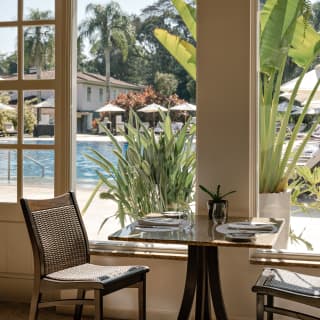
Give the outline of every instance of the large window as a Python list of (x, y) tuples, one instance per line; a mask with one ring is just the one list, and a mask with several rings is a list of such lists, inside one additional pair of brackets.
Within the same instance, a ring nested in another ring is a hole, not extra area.
[[(142, 184), (141, 176), (145, 173), (135, 174), (140, 159), (131, 162), (130, 178), (127, 182), (123, 165), (118, 169), (120, 156), (127, 157), (127, 151), (140, 153), (139, 147), (134, 151), (123, 135), (128, 124), (130, 109), (134, 110), (146, 129), (139, 128), (135, 135), (149, 134), (150, 143), (154, 135), (158, 141), (163, 133), (163, 118), (169, 113), (172, 124), (172, 130), (177, 137), (184, 123), (193, 117), (194, 121), (187, 130), (186, 145), (193, 135), (193, 127), (196, 117), (195, 106), (187, 106), (183, 109), (169, 112), (168, 108), (186, 102), (195, 105), (195, 82), (155, 37), (153, 33), (157, 25), (195, 44), (190, 33), (170, 0), (157, 8), (155, 0), (146, 0), (139, 3), (129, 0), (109, 2), (105, 0), (99, 2), (100, 7), (88, 0), (78, 2), (78, 79), (77, 132), (77, 148), (76, 152), (77, 166), (76, 179), (77, 195), (90, 239), (106, 240), (106, 235), (119, 228), (122, 217), (127, 222), (127, 217), (136, 219), (139, 214), (151, 212), (155, 209), (151, 200), (146, 197), (152, 189), (151, 179), (153, 167)], [(172, 159), (162, 160), (159, 155), (150, 165), (155, 166), (161, 164), (171, 166), (172, 170), (178, 165), (182, 167), (181, 160), (173, 152)], [(143, 112), (138, 110), (154, 102), (165, 108), (162, 116), (156, 109), (152, 112)], [(124, 182), (118, 193), (110, 195), (111, 185), (119, 182), (119, 175), (123, 175)], [(108, 170), (92, 160), (97, 151), (108, 164)], [(194, 181), (191, 188), (186, 180), (181, 187), (185, 190), (192, 189), (187, 201), (192, 202)], [(195, 161), (191, 161), (192, 165), (185, 170), (194, 175), (194, 165)], [(109, 128), (112, 138), (105, 133), (103, 127)], [(194, 157), (195, 139), (193, 139), (191, 152)], [(120, 145), (116, 153), (113, 139)], [(98, 231), (104, 221), (105, 223), (100, 234)], [(195, 6), (194, 1), (187, 1), (190, 5)], [(179, 202), (178, 194), (173, 202)], [(112, 166), (117, 170), (110, 172)], [(102, 176), (106, 180), (99, 182)], [(137, 197), (132, 201), (133, 193)], [(140, 207), (145, 202), (145, 209)], [(174, 184), (168, 180), (167, 185)], [(141, 184), (139, 188), (134, 183)], [(127, 206), (122, 211), (121, 206)], [(161, 210), (159, 205), (156, 210)]]
[[(34, 198), (48, 198), (65, 191), (70, 188), (71, 175), (69, 167), (70, 143), (70, 126), (65, 123), (70, 121), (70, 113), (67, 107), (69, 105), (67, 87), (61, 79), (68, 80), (70, 76), (70, 70), (61, 66), (70, 65), (70, 56), (67, 52), (70, 48), (70, 43), (65, 42), (62, 50), (61, 42), (55, 41), (58, 37), (62, 38), (62, 30), (66, 30), (70, 21), (63, 14), (69, 15), (68, 4), (64, 1), (49, 0), (45, 1), (27, 0), (16, 0), (9, 3), (0, 2), (0, 155), (0, 184), (1, 196), (0, 201), (1, 213), (5, 215), (13, 215), (8, 219), (14, 219), (19, 197)], [(62, 8), (57, 16), (55, 8), (56, 4)], [(65, 152), (57, 152), (58, 149)], [(61, 119), (65, 120), (63, 125)]]
[(259, 58), (259, 133), (260, 167), (259, 178), (260, 200), (260, 214), (268, 216), (277, 216), (285, 218), (287, 225), (285, 231), (289, 241), (282, 241), (281, 248), (291, 251), (320, 253), (318, 237), (318, 231), (320, 226), (319, 187), (320, 160), (319, 155), (320, 106), (319, 83), (320, 75), (317, 63), (320, 55), (316, 45), (320, 39), (319, 32), (319, 2), (314, 0), (311, 7), (305, 5), (305, 1), (290, 0), (284, 1), (265, 1), (258, 1), (260, 9), (263, 13), (260, 17)]

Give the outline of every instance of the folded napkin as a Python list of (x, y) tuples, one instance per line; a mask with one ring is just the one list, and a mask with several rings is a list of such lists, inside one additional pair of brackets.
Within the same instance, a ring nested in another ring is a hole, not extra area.
[(171, 218), (145, 218), (147, 219), (142, 219), (138, 220), (137, 226), (145, 227), (162, 226), (172, 227), (176, 227), (180, 226), (181, 222), (179, 220)]
[(275, 224), (269, 223), (262, 223), (256, 222), (258, 223), (252, 222), (238, 222), (236, 223), (229, 223), (228, 225), (228, 229), (235, 230), (241, 230), (260, 231), (274, 231), (276, 228)]

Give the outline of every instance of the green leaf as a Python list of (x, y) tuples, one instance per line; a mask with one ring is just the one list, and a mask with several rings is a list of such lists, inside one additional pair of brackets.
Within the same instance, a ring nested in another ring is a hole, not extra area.
[(172, 2), (176, 8), (184, 22), (191, 34), (194, 39), (196, 40), (197, 35), (196, 34), (196, 12), (195, 8), (185, 2), (186, 1), (180, 0), (172, 0)]
[(181, 65), (189, 74), (196, 81), (196, 48), (191, 44), (183, 40), (179, 37), (171, 34), (167, 31), (162, 29), (157, 28), (154, 30), (154, 34), (157, 39)]

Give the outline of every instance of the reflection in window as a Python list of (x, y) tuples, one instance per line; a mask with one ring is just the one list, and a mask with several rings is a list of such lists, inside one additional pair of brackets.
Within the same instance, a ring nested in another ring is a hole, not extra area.
[(0, 91), (0, 144), (10, 144), (17, 143), (17, 131), (18, 127), (17, 106), (17, 91)]
[(54, 139), (55, 107), (55, 96), (53, 90), (31, 90), (29, 91), (24, 91), (24, 143), (29, 144), (39, 144), (39, 138), (41, 138), (41, 144), (54, 144)]
[(16, 150), (5, 149), (1, 149), (0, 152), (0, 202), (17, 202), (17, 154)]
[(23, 150), (23, 196), (27, 198), (49, 198), (54, 196), (54, 163), (55, 163), (53, 150)]
[(55, 52), (55, 34), (53, 26), (48, 25), (46, 26), (36, 26), (26, 27), (24, 30), (24, 70), (26, 79), (53, 79), (55, 76), (55, 70), (54, 72), (55, 64), (54, 54)]
[[(44, 20), (53, 19), (55, 14), (54, 15), (55, 11), (54, 0), (45, 0), (47, 1), (39, 0), (24, 0), (23, 15), (24, 20)], [(36, 12), (41, 14), (39, 15), (35, 14)]]
[(17, 4), (18, 0), (10, 0), (10, 4), (9, 6), (7, 1), (1, 1), (0, 4), (0, 20), (1, 22), (8, 21), (16, 21), (17, 19)]
[(17, 39), (17, 27), (0, 27), (0, 39), (6, 40), (1, 42), (0, 51), (0, 75), (3, 79), (10, 80), (14, 80), (17, 78), (16, 74), (18, 69), (17, 68), (17, 45), (16, 47)]

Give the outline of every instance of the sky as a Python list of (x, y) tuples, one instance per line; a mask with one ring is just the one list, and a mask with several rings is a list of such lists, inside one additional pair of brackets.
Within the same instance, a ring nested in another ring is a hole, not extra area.
[[(13, 52), (16, 46), (16, 40), (17, 36), (14, 28), (0, 28), (0, 54), (4, 53)], [(155, 2), (157, 0), (117, 0), (121, 7), (124, 12), (128, 14), (139, 14), (141, 11), (141, 9)], [(0, 21), (11, 21), (16, 19), (17, 15), (17, 0), (9, 0), (11, 1), (0, 0)], [(24, 0), (24, 11), (28, 12), (28, 8), (37, 8), (42, 11), (47, 10), (54, 12), (54, 0)], [(77, 6), (78, 8), (78, 16), (77, 14), (78, 23), (85, 19), (85, 9), (88, 3), (104, 4), (110, 1), (106, 0), (78, 0)]]

